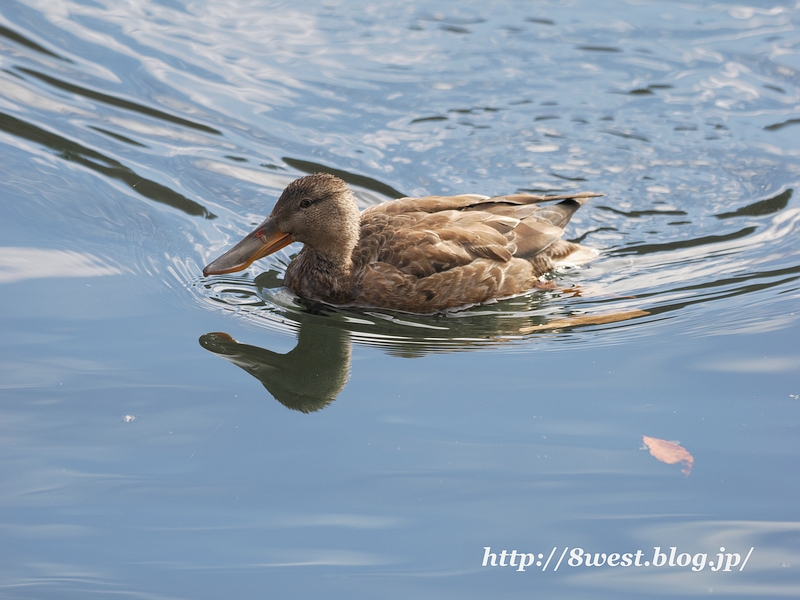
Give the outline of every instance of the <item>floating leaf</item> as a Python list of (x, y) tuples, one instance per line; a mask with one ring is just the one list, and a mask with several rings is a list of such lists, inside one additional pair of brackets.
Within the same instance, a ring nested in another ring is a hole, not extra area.
[(676, 442), (667, 441), (662, 439), (643, 436), (644, 443), (649, 448), (650, 454), (658, 460), (667, 464), (671, 464), (682, 463), (684, 467), (681, 472), (687, 476), (690, 474), (694, 460), (693, 456), (684, 448)]

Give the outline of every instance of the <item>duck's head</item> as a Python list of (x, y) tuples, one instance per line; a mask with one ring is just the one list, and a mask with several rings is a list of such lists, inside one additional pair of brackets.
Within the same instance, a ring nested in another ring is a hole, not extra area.
[(243, 270), (255, 261), (272, 253), (295, 241), (311, 246), (330, 261), (348, 260), (359, 238), (359, 214), (354, 196), (344, 181), (330, 174), (319, 173), (298, 179), (289, 184), (282, 194), (269, 217), (230, 250), (204, 268), (203, 275), (222, 274)]

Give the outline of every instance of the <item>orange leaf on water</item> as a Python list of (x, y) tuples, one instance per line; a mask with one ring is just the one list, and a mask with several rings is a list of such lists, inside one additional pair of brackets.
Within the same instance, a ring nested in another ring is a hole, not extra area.
[(643, 441), (649, 449), (651, 455), (658, 460), (667, 464), (683, 463), (682, 473), (688, 476), (691, 472), (694, 460), (693, 456), (684, 448), (676, 442), (667, 441), (662, 439), (643, 436)]

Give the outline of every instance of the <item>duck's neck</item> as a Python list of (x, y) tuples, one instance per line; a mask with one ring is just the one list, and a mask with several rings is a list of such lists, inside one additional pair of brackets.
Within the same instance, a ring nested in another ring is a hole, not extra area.
[(337, 248), (332, 251), (326, 252), (315, 247), (306, 244), (298, 257), (303, 256), (305, 261), (316, 271), (327, 274), (333, 277), (342, 278), (348, 278), (351, 274), (353, 266), (352, 253), (354, 248), (350, 247)]
[(352, 289), (351, 285), (354, 267), (352, 256), (352, 247), (348, 250), (342, 249), (335, 253), (323, 252), (316, 248), (306, 245), (288, 267), (285, 278), (285, 284), (302, 297), (318, 299), (337, 304), (344, 304), (350, 301), (349, 296)]

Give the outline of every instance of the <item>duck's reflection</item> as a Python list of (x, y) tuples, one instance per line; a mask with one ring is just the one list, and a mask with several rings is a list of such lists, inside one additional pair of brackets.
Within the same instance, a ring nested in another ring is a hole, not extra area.
[(304, 323), (300, 328), (296, 347), (284, 355), (260, 347), (239, 343), (226, 333), (214, 332), (201, 336), (199, 342), (206, 349), (225, 358), (258, 379), (275, 399), (288, 408), (306, 413), (317, 411), (332, 403), (345, 386), (350, 375), (351, 345), (347, 330), (335, 327), (322, 327)]
[[(591, 325), (615, 323), (645, 316), (651, 313), (639, 309), (591, 316), (575, 316), (521, 328), (516, 324), (502, 328), (497, 324), (495, 334), (473, 339), (443, 336), (433, 337), (428, 329), (413, 336), (402, 337), (388, 333), (403, 329), (402, 325), (378, 319), (371, 323), (365, 320), (347, 325), (330, 318), (330, 314), (310, 312), (305, 314), (307, 320), (299, 323), (298, 343), (294, 349), (285, 354), (238, 342), (226, 333), (216, 332), (201, 336), (199, 342), (206, 349), (225, 358), (257, 378), (274, 397), (286, 407), (306, 413), (317, 411), (333, 402), (349, 380), (351, 356), (351, 338), (359, 334), (358, 329), (368, 323), (384, 341), (392, 342), (383, 348), (394, 356), (417, 357), (430, 353), (472, 349), (509, 341), (514, 337), (519, 338), (520, 332), (551, 331)], [(452, 336), (455, 332), (464, 330), (464, 323), (461, 328), (456, 327), (446, 332)], [(451, 345), (458, 340), (459, 346)]]

